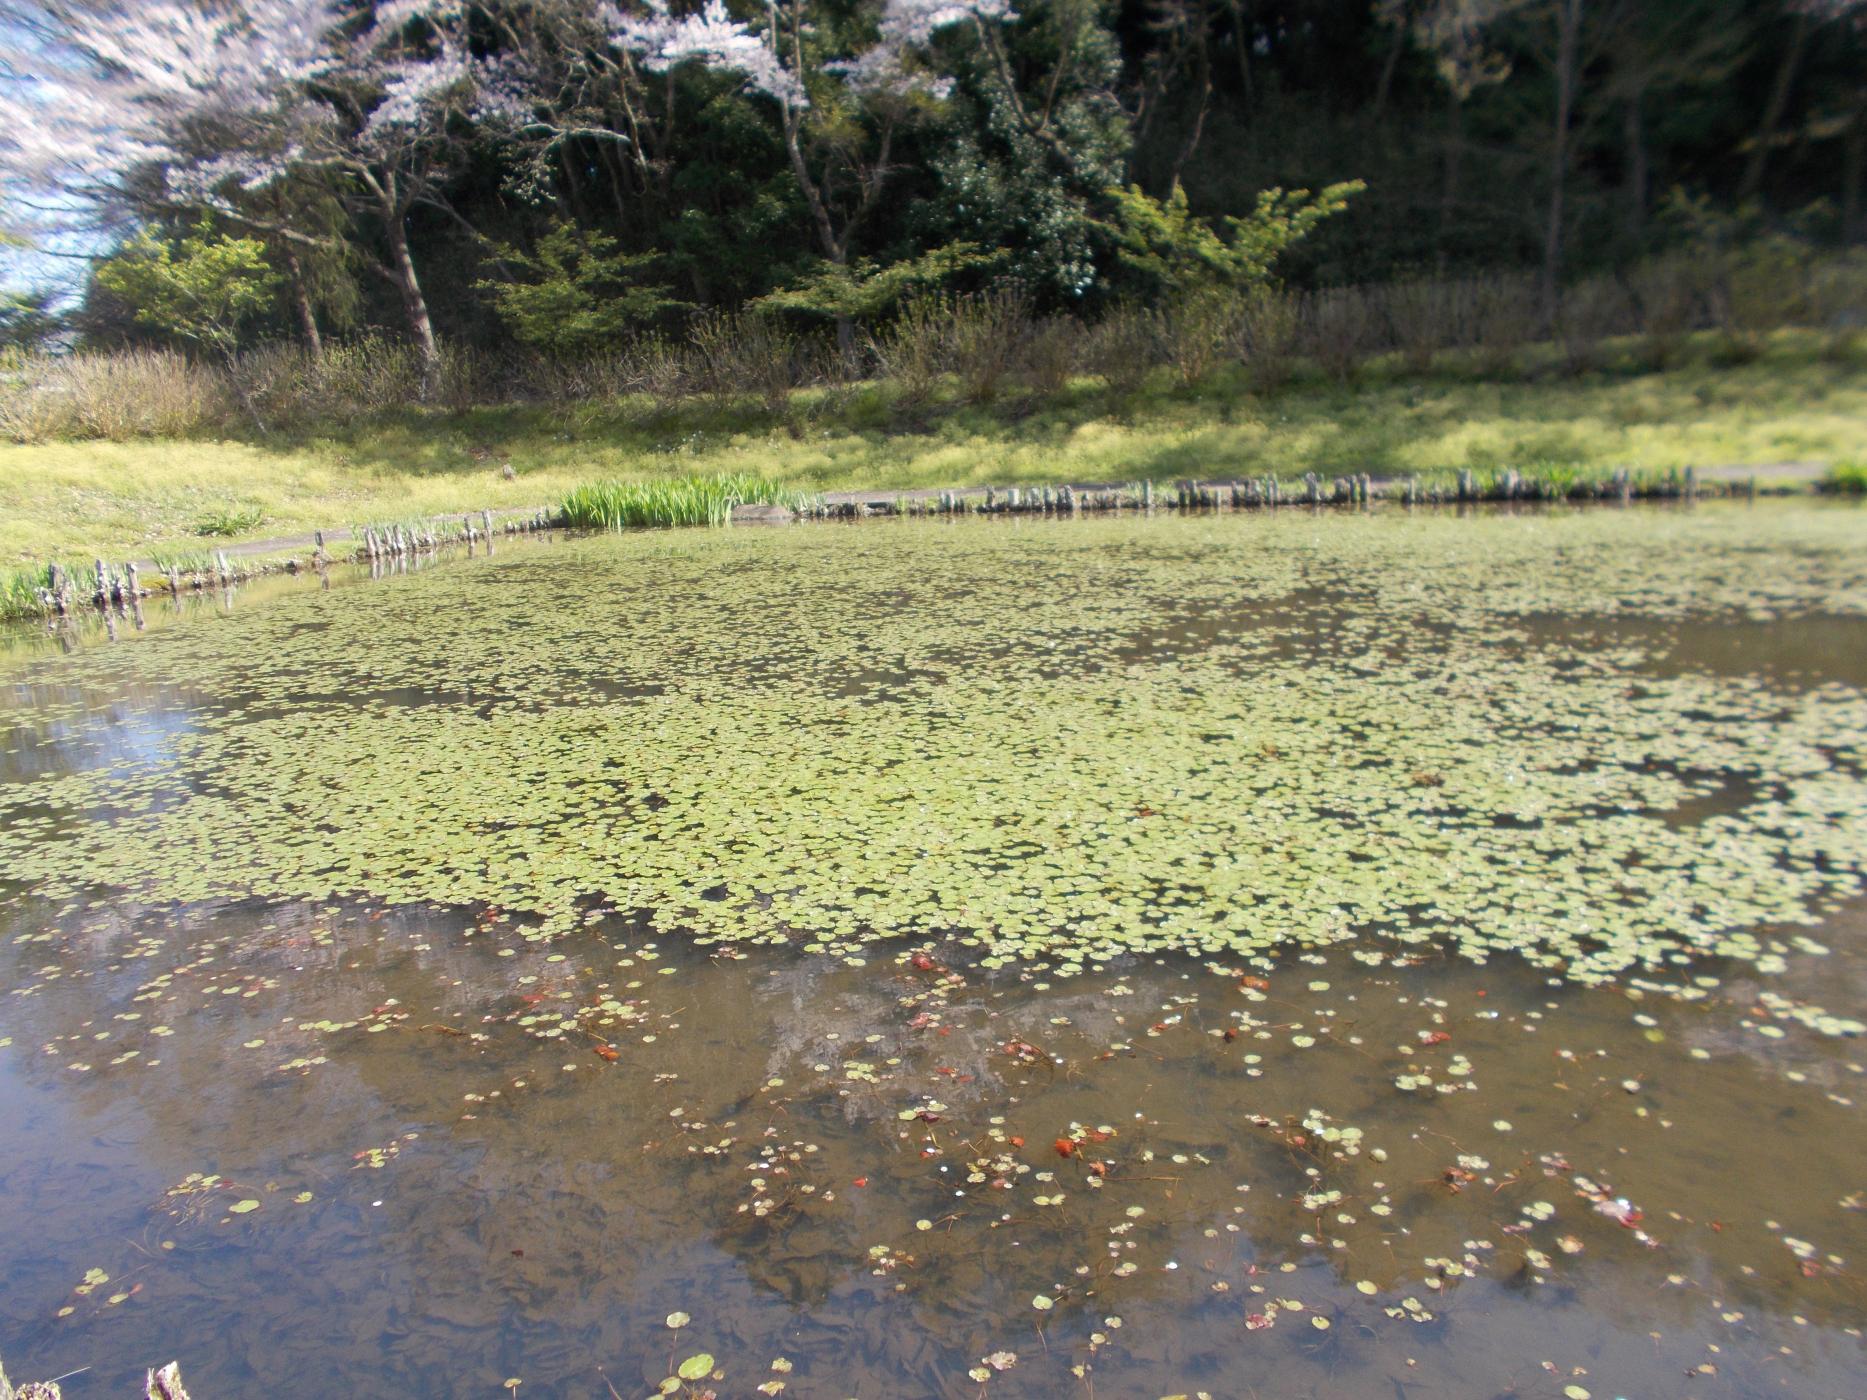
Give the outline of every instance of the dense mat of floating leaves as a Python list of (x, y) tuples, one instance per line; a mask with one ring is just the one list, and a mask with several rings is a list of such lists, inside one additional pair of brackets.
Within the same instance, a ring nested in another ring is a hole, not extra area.
[(643, 911), (651, 926), (713, 941), (788, 943), (852, 954), (876, 937), (952, 934), (1003, 960), (1041, 958), (1064, 970), (1140, 949), (1242, 954), (1376, 934), (1485, 956), (1507, 949), (1587, 982), (1711, 953), (1771, 965), (1783, 947), (1760, 929), (1808, 921), (1858, 883), (1867, 855), (1867, 696), (1848, 683), (1652, 664), (1677, 620), (1867, 619), (1867, 530), (1858, 511), (1800, 506), (1460, 520), (1445, 515), (928, 525), (591, 540), (273, 606), (35, 667), (5, 742), (23, 779), (0, 788), (0, 871), (54, 895), (101, 883), (175, 901), (235, 895), (484, 903), (520, 915), (530, 937), (552, 937), (595, 907)]

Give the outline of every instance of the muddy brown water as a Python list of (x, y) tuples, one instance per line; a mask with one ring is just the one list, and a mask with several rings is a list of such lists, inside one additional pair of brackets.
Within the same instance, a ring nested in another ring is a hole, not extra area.
[[(114, 890), (50, 902), (14, 881), (0, 888), (0, 1349), (14, 1378), (65, 1374), (67, 1396), (133, 1394), (143, 1366), (178, 1358), (195, 1396), (645, 1396), (700, 1352), (715, 1366), (682, 1393), (887, 1396), (1854, 1397), (1867, 1390), (1867, 1182), (1862, 1040), (1807, 1032), (1788, 1012), (1806, 1001), (1844, 1017), (1867, 1009), (1867, 899), (1794, 934), (1823, 946), (1768, 979), (1712, 962), (1694, 1002), (1623, 986), (1579, 987), (1502, 955), (1483, 965), (1378, 938), (1260, 961), (1133, 956), (1068, 979), (978, 961), (940, 940), (876, 947), (863, 965), (798, 950), (699, 950), (610, 912), (556, 943), (516, 941), (485, 909), (323, 900), (142, 904)], [(1636, 632), (1651, 667), (1861, 686), (1867, 628), (1857, 616), (1798, 620), (1537, 619), (1529, 635), (1620, 647)], [(113, 691), (102, 729), (54, 725), (0, 757), (0, 783), (104, 763), (151, 761), (208, 695)], [(14, 679), (15, 711), (70, 698), (49, 658)], [(1088, 665), (1159, 653), (1167, 639), (1141, 634)], [(117, 1064), (116, 1032), (140, 1022), (146, 1049)], [(601, 1031), (538, 1032), (596, 1006)], [(1395, 1078), (1425, 1071), (1447, 1091), (1398, 1092)]]

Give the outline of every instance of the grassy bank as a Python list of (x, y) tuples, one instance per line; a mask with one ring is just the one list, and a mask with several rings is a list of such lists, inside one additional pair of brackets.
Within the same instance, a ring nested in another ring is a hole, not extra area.
[(989, 404), (961, 403), (956, 384), (909, 404), (887, 384), (798, 389), (776, 405), (759, 396), (660, 407), (639, 397), (577, 405), (391, 411), (318, 430), (236, 440), (96, 441), (0, 446), (0, 568), (64, 558), (182, 555), (243, 538), (269, 538), (365, 520), (556, 504), (581, 485), (600, 480), (655, 483), (698, 474), (744, 473), (799, 490), (875, 489), (1321, 472), (1454, 474), (1459, 468), (1582, 471), (1746, 464), (1858, 461), (1867, 457), (1867, 379), (1858, 363), (1825, 355), (1812, 337), (1780, 333), (1754, 362), (1725, 367), (1699, 357), (1658, 373), (1621, 363), (1580, 376), (1536, 375), (1495, 383), (1453, 369), (1412, 375), (1397, 362), (1372, 364), (1355, 386), (1308, 374), (1273, 392), (1254, 392), (1243, 371), (1219, 369), (1188, 389), (1163, 372), (1127, 395), (1085, 378), (1041, 399), (1008, 394)]

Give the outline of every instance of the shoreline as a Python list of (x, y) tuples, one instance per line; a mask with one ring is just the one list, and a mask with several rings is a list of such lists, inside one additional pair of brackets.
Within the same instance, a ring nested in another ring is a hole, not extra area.
[[(1363, 511), (1375, 505), (1467, 509), (1484, 506), (1619, 505), (1832, 494), (1823, 490), (1823, 463), (1781, 462), (1749, 467), (1738, 463), (1635, 478), (1628, 469), (1567, 483), (1506, 470), (1481, 480), (1473, 470), (1460, 471), (1453, 483), (1408, 477), (1358, 475), (1203, 479), (1183, 478), (1167, 486), (1151, 480), (1015, 487), (899, 488), (824, 492), (798, 511), (775, 505), (735, 506), (730, 524), (748, 527), (879, 518), (920, 518), (983, 515), (1067, 516), (1171, 511), (1188, 514), (1291, 509)], [(232, 543), (212, 550), (207, 569), (164, 568), (152, 560), (96, 561), (90, 577), (76, 576), (53, 563), (43, 584), (35, 589), (37, 605), (0, 614), (0, 625), (124, 612), (147, 597), (198, 594), (261, 578), (322, 572), (333, 564), (390, 567), (459, 550), (493, 552), (496, 540), (540, 533), (580, 533), (544, 507), (448, 513), (408, 526), (342, 528)]]

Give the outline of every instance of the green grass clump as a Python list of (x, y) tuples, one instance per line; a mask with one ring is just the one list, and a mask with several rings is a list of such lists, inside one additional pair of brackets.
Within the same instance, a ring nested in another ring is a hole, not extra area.
[(165, 575), (172, 572), (178, 575), (203, 574), (212, 573), (218, 564), (212, 552), (183, 550), (154, 553), (151, 562), (157, 572)]
[[(464, 537), (465, 525), (460, 519), (441, 516), (423, 517), (415, 514), (362, 520), (352, 523), (350, 527), (353, 542), (360, 545), (368, 533), (373, 532), (386, 541), (393, 540), (399, 529), (411, 539), (419, 541), (430, 535), (442, 542)], [(476, 529), (479, 525), (476, 512), (467, 512)]]
[[(51, 585), (51, 565), (29, 565), (15, 568), (0, 567), (0, 621), (14, 621), (43, 616), (46, 610), (43, 594), (49, 592)], [(93, 566), (65, 563), (63, 567), (74, 599), (88, 602), (98, 589), (97, 572)]]
[(641, 482), (607, 480), (579, 485), (564, 496), (557, 511), (561, 522), (573, 528), (614, 530), (628, 528), (688, 526), (721, 526), (728, 523), (734, 506), (742, 504), (775, 504), (794, 506), (804, 503), (803, 493), (752, 474), (735, 473)]
[(0, 569), (0, 619), (24, 618), (36, 615), (42, 610), (38, 590), (47, 584), (47, 570), (43, 568)]
[(194, 526), (194, 533), (199, 536), (233, 538), (252, 532), (265, 522), (266, 516), (262, 510), (229, 508), (209, 512), (198, 519)]
[(1848, 461), (1833, 464), (1826, 473), (1821, 484), (1825, 491), (1842, 494), (1867, 494), (1867, 461)]

